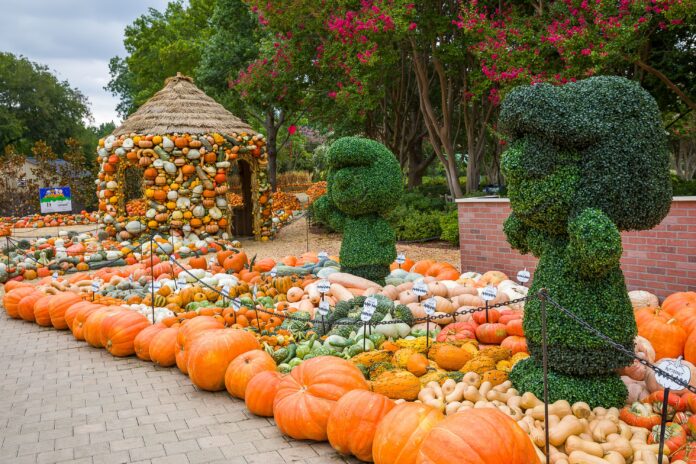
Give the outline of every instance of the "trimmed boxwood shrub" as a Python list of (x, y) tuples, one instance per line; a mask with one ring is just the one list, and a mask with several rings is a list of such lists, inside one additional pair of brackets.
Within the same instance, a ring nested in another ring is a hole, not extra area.
[[(508, 193), (513, 211), (503, 227), (509, 243), (523, 253), (532, 253), (540, 259), (530, 291), (534, 295), (544, 287), (555, 301), (631, 351), (637, 330), (619, 262), (622, 252), (620, 230), (648, 229), (658, 224), (668, 212), (671, 202), (668, 152), (657, 106), (653, 98), (636, 83), (619, 77), (596, 77), (558, 87), (545, 84), (517, 88), (502, 102), (500, 126), (510, 138), (510, 149), (503, 155), (502, 168), (508, 182)], [(612, 370), (628, 365), (632, 359), (619, 353), (557, 308), (547, 303), (549, 378), (553, 397), (605, 406), (621, 406), (627, 390)], [(533, 360), (516, 365), (511, 376), (517, 389), (541, 394), (541, 301), (533, 298), (525, 306), (524, 328)]]
[(318, 221), (344, 233), (340, 254), (341, 267), (343, 271), (367, 278), (382, 284), (389, 273), (389, 266), (396, 259), (395, 233), (383, 216), (396, 206), (403, 192), (403, 183), (400, 167), (395, 157), (383, 144), (360, 137), (343, 137), (332, 144), (327, 155), (328, 174), (327, 179), (327, 193), (315, 202), (312, 212)]

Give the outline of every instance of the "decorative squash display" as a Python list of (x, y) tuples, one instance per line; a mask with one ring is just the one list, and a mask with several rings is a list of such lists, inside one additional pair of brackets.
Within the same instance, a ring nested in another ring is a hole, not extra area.
[(328, 419), (327, 426), (328, 441), (335, 450), (344, 455), (352, 455), (363, 461), (372, 461), (372, 447), (375, 434), (378, 425), (385, 415), (394, 408), (395, 403), (384, 395), (364, 390), (351, 390), (337, 401)]
[(236, 357), (229, 365), (226, 370), (224, 379), (226, 388), (230, 395), (241, 399), (245, 399), (245, 393), (248, 384), (251, 379), (260, 372), (269, 371), (274, 371), (276, 368), (276, 363), (269, 354), (262, 350), (253, 350), (242, 354)]
[(201, 336), (194, 339), (190, 347), (187, 363), (188, 374), (194, 385), (201, 389), (208, 391), (220, 391), (225, 389), (225, 373), (230, 363), (238, 356), (248, 351), (262, 348), (256, 338), (248, 331), (233, 329), (226, 329), (206, 332), (205, 336)]
[(530, 438), (515, 421), (505, 414), (494, 408), (483, 408), (479, 409), (470, 409), (448, 416), (433, 427), (424, 439), (417, 456), (416, 463), (448, 464), (456, 462), (474, 464), (502, 463), (511, 464), (539, 464), (540, 462)]
[(329, 416), (337, 401), (349, 391), (357, 389), (368, 390), (369, 386), (362, 373), (355, 365), (343, 359), (329, 356), (320, 356), (305, 361), (293, 369), (289, 375), (285, 376), (278, 387), (273, 406), (275, 422), (282, 433), (296, 439), (305, 439), (322, 441), (327, 439), (327, 425)]
[(435, 425), (445, 418), (441, 411), (431, 406), (421, 403), (406, 402), (395, 406), (390, 412), (385, 415), (376, 428), (372, 448), (372, 454), (375, 464), (415, 464), (418, 451), (425, 437)]
[(274, 370), (272, 371), (264, 371), (257, 374), (248, 382), (245, 394), (245, 403), (248, 410), (253, 414), (264, 417), (273, 417), (273, 406), (275, 397), (283, 375)]
[(168, 327), (155, 334), (149, 346), (149, 356), (152, 362), (163, 367), (170, 367), (176, 365), (176, 341), (179, 329), (178, 327)]

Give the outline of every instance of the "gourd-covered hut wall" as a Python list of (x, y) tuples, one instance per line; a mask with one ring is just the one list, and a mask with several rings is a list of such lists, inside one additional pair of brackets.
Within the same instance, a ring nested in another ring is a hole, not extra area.
[(98, 154), (100, 169), (96, 184), (102, 221), (108, 234), (122, 240), (126, 240), (145, 232), (202, 237), (210, 235), (252, 236), (265, 241), (272, 236), (271, 191), (267, 176), (267, 157), (264, 137), (198, 89), (188, 77), (178, 75), (167, 80), (164, 87), (132, 115), (108, 137), (99, 141)]

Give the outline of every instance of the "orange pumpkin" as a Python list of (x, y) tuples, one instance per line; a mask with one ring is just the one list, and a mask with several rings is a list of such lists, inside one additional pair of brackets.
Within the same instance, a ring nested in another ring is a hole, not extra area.
[(116, 306), (112, 307), (106, 307), (98, 309), (90, 314), (88, 316), (83, 326), (83, 336), (86, 342), (92, 346), (97, 348), (101, 348), (104, 346), (102, 342), (102, 322), (107, 318), (118, 312), (122, 311), (122, 308)]
[[(638, 331), (639, 335), (649, 340), (655, 350), (657, 360), (664, 358), (675, 358), (682, 355), (687, 337), (686, 331), (681, 327), (676, 319), (655, 310), (653, 317), (641, 317), (640, 322), (637, 315)], [(640, 313), (644, 310), (640, 310), (635, 313)]]
[(245, 393), (248, 383), (256, 374), (266, 371), (274, 371), (276, 368), (276, 363), (269, 354), (262, 350), (253, 350), (242, 354), (236, 357), (229, 365), (225, 373), (225, 386), (230, 395), (241, 399), (245, 399)]
[(79, 312), (83, 308), (96, 305), (90, 301), (81, 301), (76, 303), (75, 303), (66, 309), (64, 317), (69, 330), (73, 331), (72, 330), (74, 323), (75, 318)]
[(232, 250), (221, 250), (216, 253), (216, 258), (219, 265), (224, 267), (223, 265), (225, 260), (229, 257), (236, 253)]
[(208, 391), (220, 391), (225, 389), (225, 373), (230, 363), (238, 356), (248, 351), (261, 348), (255, 336), (245, 330), (227, 329), (207, 332), (195, 339), (191, 345), (187, 363), (188, 374), (193, 384), (199, 388)]
[(68, 329), (68, 326), (65, 320), (65, 313), (68, 308), (74, 304), (82, 301), (78, 294), (70, 292), (64, 292), (56, 295), (52, 298), (49, 307), (49, 313), (53, 327), (59, 330)]
[(336, 403), (328, 419), (327, 428), (328, 441), (335, 450), (342, 454), (355, 456), (362, 461), (372, 461), (372, 447), (375, 433), (378, 425), (385, 415), (391, 411), (395, 405), (394, 401), (381, 394), (363, 390), (352, 390), (341, 397)]
[[(75, 315), (72, 324), (71, 330), (75, 339), (80, 340), (84, 340), (84, 325), (88, 317), (94, 312), (99, 309), (105, 308), (107, 307), (99, 304), (93, 304), (90, 306), (84, 306), (79, 309)], [(67, 316), (67, 310), (66, 313)]]
[(196, 256), (189, 259), (188, 263), (192, 268), (197, 269), (201, 269), (206, 270), (208, 266), (208, 262), (204, 256)]
[(253, 267), (253, 271), (264, 272), (268, 272), (275, 267), (276, 263), (272, 258), (264, 258), (256, 261), (255, 262)]
[(9, 317), (19, 319), (19, 308), (18, 306), (21, 299), (35, 292), (35, 288), (31, 285), (26, 287), (18, 287), (7, 292), (3, 297), (3, 305)]
[(436, 264), (436, 261), (431, 259), (422, 260), (418, 261), (411, 267), (410, 272), (414, 272), (425, 276), (428, 272), (429, 268)]
[(242, 251), (226, 258), (222, 265), (226, 271), (239, 272), (247, 265), (248, 261), (246, 254)]
[(153, 338), (149, 347), (149, 356), (153, 363), (163, 367), (170, 367), (176, 365), (176, 340), (179, 329), (178, 327), (169, 327), (157, 333)]
[(134, 340), (134, 348), (136, 356), (140, 359), (147, 361), (151, 361), (149, 350), (152, 341), (157, 334), (167, 327), (162, 323), (156, 323), (140, 331)]
[(327, 438), (327, 425), (329, 416), (337, 401), (349, 391), (357, 389), (368, 390), (369, 386), (360, 370), (350, 362), (336, 357), (320, 356), (303, 362), (281, 381), (273, 405), (275, 423), (282, 433), (299, 440), (309, 439), (324, 442)]
[(376, 428), (372, 448), (374, 463), (379, 464), (414, 464), (420, 447), (425, 437), (435, 425), (444, 419), (443, 413), (434, 407), (420, 403), (407, 402), (395, 406), (380, 422)]
[(18, 303), (18, 314), (21, 319), (32, 322), (34, 321), (34, 304), (40, 299), (46, 295), (38, 291), (34, 291), (21, 299)]
[(40, 326), (47, 327), (51, 327), (51, 321), (49, 311), (49, 306), (52, 299), (54, 295), (46, 295), (35, 302), (33, 309), (34, 311), (34, 322)]
[(151, 324), (147, 317), (135, 311), (122, 311), (119, 315), (112, 318), (105, 322), (106, 327), (103, 329), (105, 337), (104, 347), (112, 356), (121, 357), (129, 356), (135, 354), (134, 340), (139, 333)]
[(211, 316), (199, 316), (190, 320), (184, 325), (178, 331), (175, 349), (176, 355), (175, 354), (177, 367), (185, 374), (188, 374), (187, 364), (190, 345), (195, 338), (206, 331), (224, 328), (224, 324), (220, 322)]
[(506, 348), (510, 350), (513, 355), (519, 352), (528, 352), (526, 338), (522, 336), (507, 336), (501, 343), (501, 348)]
[(412, 260), (408, 258), (407, 257), (400, 267), (399, 265), (396, 261), (391, 264), (390, 266), (390, 270), (402, 269), (407, 270), (411, 269), (415, 264), (416, 263)]
[[(426, 436), (417, 455), (416, 463), (448, 464), (453, 462), (470, 463), (540, 464), (540, 462), (530, 438), (516, 422), (505, 414), (494, 408), (482, 408), (465, 410), (449, 416), (435, 425)], [(477, 433), (471, 433), (473, 429)]]
[(679, 292), (672, 294), (665, 299), (662, 304), (662, 309), (670, 315), (675, 316), (682, 311), (687, 310), (696, 310), (696, 292), (692, 291), (687, 292)]
[(278, 388), (283, 377), (278, 371), (264, 371), (257, 374), (248, 382), (245, 394), (245, 403), (248, 410), (252, 413), (258, 416), (269, 417), (273, 417), (273, 407), (274, 401)]

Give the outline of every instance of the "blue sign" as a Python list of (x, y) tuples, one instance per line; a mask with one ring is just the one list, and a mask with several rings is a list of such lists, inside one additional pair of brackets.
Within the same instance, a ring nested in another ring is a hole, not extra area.
[(69, 187), (52, 187), (48, 188), (40, 188), (40, 199), (41, 213), (69, 212), (72, 211), (71, 192)]

